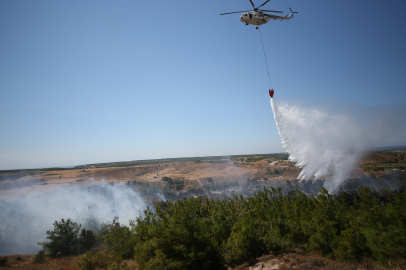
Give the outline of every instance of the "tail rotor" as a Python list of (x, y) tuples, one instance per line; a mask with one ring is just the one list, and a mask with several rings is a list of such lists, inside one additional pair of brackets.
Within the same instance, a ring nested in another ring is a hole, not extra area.
[(293, 11), (289, 6), (289, 8), (291, 12), (291, 18), (293, 18), (294, 13), (299, 13), (297, 12), (293, 12)]

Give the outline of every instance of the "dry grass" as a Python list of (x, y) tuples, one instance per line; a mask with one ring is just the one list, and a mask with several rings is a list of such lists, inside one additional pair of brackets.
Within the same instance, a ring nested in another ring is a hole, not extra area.
[(35, 255), (12, 255), (6, 256), (7, 260), (6, 267), (11, 267), (16, 270), (20, 269), (35, 270), (79, 270), (79, 268), (75, 262), (79, 260), (79, 256), (66, 257), (58, 259), (46, 257), (45, 263), (35, 263), (34, 261)]
[[(35, 263), (34, 261), (35, 255), (9, 255), (11, 256), (4, 256), (7, 257), (7, 262), (4, 268), (11, 268), (17, 270), (76, 270), (80, 270), (76, 262), (80, 260), (80, 256), (63, 257), (59, 259), (47, 257), (45, 259), (45, 263)], [(125, 260), (120, 263), (120, 266), (124, 266), (125, 263), (128, 268), (126, 269), (137, 269), (138, 265), (134, 260)]]

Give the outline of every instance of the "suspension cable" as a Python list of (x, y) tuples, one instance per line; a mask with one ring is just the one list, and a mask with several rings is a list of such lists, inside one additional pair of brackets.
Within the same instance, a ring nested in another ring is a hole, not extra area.
[(270, 76), (269, 69), (268, 65), (265, 51), (263, 41), (261, 32), (260, 27), (258, 27), (261, 39), (262, 47), (263, 47), (263, 51), (265, 59), (268, 75), (268, 80), (270, 89), (273, 89), (272, 84), (271, 78)]

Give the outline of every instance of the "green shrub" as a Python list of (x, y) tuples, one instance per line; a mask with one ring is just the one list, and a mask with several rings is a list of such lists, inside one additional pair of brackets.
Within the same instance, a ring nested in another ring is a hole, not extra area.
[(134, 236), (131, 231), (129, 227), (126, 226), (119, 223), (118, 217), (115, 217), (111, 223), (102, 224), (102, 231), (108, 232), (103, 235), (102, 238), (106, 246), (107, 250), (114, 251), (118, 255), (126, 259), (134, 257), (134, 249), (135, 243)]
[(160, 192), (159, 189), (153, 186), (150, 186), (147, 184), (143, 186), (140, 190), (141, 191), (139, 191), (141, 195), (146, 196), (153, 196)]
[(63, 256), (67, 256), (82, 253), (89, 249), (94, 245), (96, 241), (92, 231), (83, 229), (79, 237), (79, 233), (81, 226), (74, 222), (69, 219), (65, 220), (63, 219), (59, 222), (55, 220), (53, 231), (47, 231), (46, 234), (48, 235), (46, 239), (51, 240), (48, 242), (39, 242), (38, 244), (43, 247), (44, 252), (48, 252), (51, 257), (55, 257), (59, 251)]
[(266, 244), (263, 237), (265, 235), (258, 235), (262, 231), (256, 226), (260, 225), (253, 222), (247, 217), (236, 223), (233, 227), (230, 236), (227, 241), (226, 248), (226, 259), (228, 264), (234, 266), (242, 264), (244, 262), (252, 260), (252, 259), (261, 255), (267, 253)]
[(79, 234), (78, 243), (79, 251), (80, 253), (84, 253), (86, 251), (91, 249), (96, 243), (96, 238), (93, 232), (94, 231), (82, 229), (81, 233)]
[(163, 175), (162, 180), (169, 183), (173, 183), (173, 179), (169, 177), (164, 176)]
[(183, 189), (184, 185), (183, 181), (177, 180), (175, 180), (174, 185), (175, 189), (179, 190)]
[(156, 270), (165, 269), (225, 269), (224, 261), (214, 239), (210, 237), (210, 232), (207, 228), (207, 224), (204, 219), (196, 218), (202, 207), (200, 200), (196, 200), (189, 198), (170, 204), (160, 206), (156, 208), (156, 215), (149, 209), (144, 212), (144, 216), (137, 218), (136, 223), (132, 223), (136, 237), (135, 254), (134, 258), (139, 265), (139, 269), (152, 269)]
[(34, 259), (34, 262), (37, 263), (45, 263), (45, 251), (43, 250), (39, 250), (41, 251), (38, 251)]
[(393, 203), (388, 204), (386, 207), (378, 206), (374, 206), (373, 216), (371, 218), (368, 226), (362, 228), (362, 233), (365, 235), (367, 244), (373, 256), (373, 258), (381, 262), (390, 258), (402, 258), (406, 257), (406, 206), (406, 192), (396, 193), (393, 199)]
[(100, 268), (115, 269), (120, 269), (118, 268), (114, 268), (123, 260), (122, 257), (114, 253), (109, 253), (95, 252), (87, 251), (80, 259), (80, 260), (76, 262), (78, 266), (79, 266), (81, 270), (95, 270)]
[(81, 225), (79, 225), (75, 222), (72, 222), (69, 218), (66, 222), (63, 218), (60, 222), (55, 221), (54, 226), (54, 231), (46, 231), (47, 237), (51, 242), (45, 242), (37, 243), (43, 247), (44, 251), (48, 252), (51, 257), (56, 257), (57, 253), (61, 252), (63, 256), (67, 256), (79, 253), (78, 252), (78, 236)]
[[(99, 234), (105, 242), (107, 249), (124, 258), (134, 257), (141, 269), (225, 269), (226, 265), (233, 266), (248, 262), (254, 262), (256, 258), (264, 254), (279, 253), (300, 246), (307, 252), (321, 252), (324, 256), (337, 258), (342, 261), (353, 261), (367, 258), (383, 262), (393, 258), (401, 258), (406, 256), (406, 193), (403, 191), (375, 190), (363, 187), (353, 192), (340, 190), (339, 194), (332, 195), (322, 188), (317, 196), (309, 196), (299, 191), (293, 191), (284, 196), (281, 188), (264, 189), (251, 197), (234, 196), (225, 200), (216, 200), (201, 197), (162, 202), (154, 201), (155, 211), (148, 208), (135, 222), (131, 221), (129, 227), (122, 226), (116, 217), (112, 223), (104, 224)], [(224, 183), (206, 183), (207, 188), (225, 188), (230, 184)], [(110, 269), (118, 269), (118, 262), (111, 264)]]

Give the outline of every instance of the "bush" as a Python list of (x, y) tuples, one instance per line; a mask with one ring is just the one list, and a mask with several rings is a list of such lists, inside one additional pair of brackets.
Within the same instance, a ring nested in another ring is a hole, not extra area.
[(42, 242), (37, 244), (41, 245), (44, 249), (44, 251), (48, 252), (51, 257), (56, 257), (57, 253), (61, 252), (63, 256), (67, 256), (77, 254), (78, 250), (77, 246), (78, 242), (78, 236), (81, 225), (79, 225), (75, 222), (73, 222), (69, 219), (65, 221), (63, 218), (60, 222), (55, 221), (54, 226), (54, 230), (45, 232), (48, 235), (46, 239), (50, 239), (50, 242)]
[(8, 261), (8, 259), (6, 256), (0, 259), (0, 265), (1, 267), (5, 267)]
[(210, 237), (210, 233), (207, 229), (207, 224), (204, 219), (196, 218), (197, 213), (199, 213), (202, 206), (201, 199), (195, 200), (190, 198), (179, 201), (173, 204), (166, 204), (156, 208), (156, 215), (149, 209), (144, 212), (144, 216), (137, 219), (136, 224), (132, 223), (136, 237), (135, 254), (134, 259), (138, 262), (140, 270), (145, 269), (157, 270), (164, 269), (225, 269), (224, 265), (224, 261), (214, 239)]
[(78, 266), (79, 266), (81, 270), (93, 270), (101, 268), (105, 268), (109, 269), (113, 268), (118, 269), (120, 268), (114, 268), (123, 260), (122, 257), (114, 253), (109, 253), (95, 252), (87, 251), (84, 256), (81, 257), (79, 261), (76, 262)]
[(96, 243), (96, 238), (93, 232), (94, 231), (88, 230), (82, 229), (82, 230), (79, 236), (78, 241), (79, 252), (82, 253), (83, 253), (86, 251), (91, 249)]
[(164, 176), (163, 175), (162, 180), (165, 181), (169, 183), (173, 183), (173, 179), (169, 177)]
[(402, 192), (396, 196), (391, 204), (387, 205), (384, 211), (380, 205), (380, 207), (376, 206), (377, 210), (383, 214), (378, 218), (371, 220), (370, 226), (362, 228), (362, 232), (366, 239), (368, 246), (372, 253), (373, 258), (381, 262), (388, 258), (404, 258), (406, 255), (406, 247), (404, 243), (406, 243), (406, 193)]
[(34, 263), (45, 263), (45, 251), (43, 250), (39, 250), (34, 259)]
[(146, 196), (152, 197), (156, 195), (156, 194), (160, 192), (159, 189), (153, 186), (150, 186), (147, 184), (145, 185), (141, 188), (139, 192), (140, 192), (141, 195)]
[(255, 227), (259, 225), (254, 223), (248, 217), (238, 222), (233, 226), (232, 231), (226, 245), (226, 253), (227, 263), (234, 266), (238, 265), (244, 262), (253, 260), (253, 258), (260, 256), (258, 255), (266, 254), (268, 250), (267, 249), (266, 244), (262, 236), (258, 234), (263, 230), (259, 230)]
[(183, 181), (177, 180), (175, 180), (174, 185), (175, 189), (179, 190), (183, 189), (184, 185)]
[(134, 248), (135, 244), (133, 235), (130, 229), (126, 226), (119, 223), (118, 217), (115, 217), (111, 223), (102, 224), (102, 231), (108, 231), (102, 237), (104, 243), (105, 243), (107, 250), (114, 251), (118, 255), (125, 259), (132, 258), (134, 257)]
[(43, 242), (37, 243), (43, 247), (44, 252), (48, 252), (50, 256), (55, 257), (59, 251), (63, 256), (67, 256), (85, 252), (85, 251), (89, 249), (94, 245), (96, 241), (92, 231), (83, 229), (79, 237), (79, 233), (81, 226), (76, 223), (71, 221), (69, 218), (66, 222), (63, 218), (60, 222), (55, 221), (54, 226), (54, 231), (46, 231), (47, 237), (51, 242)]

